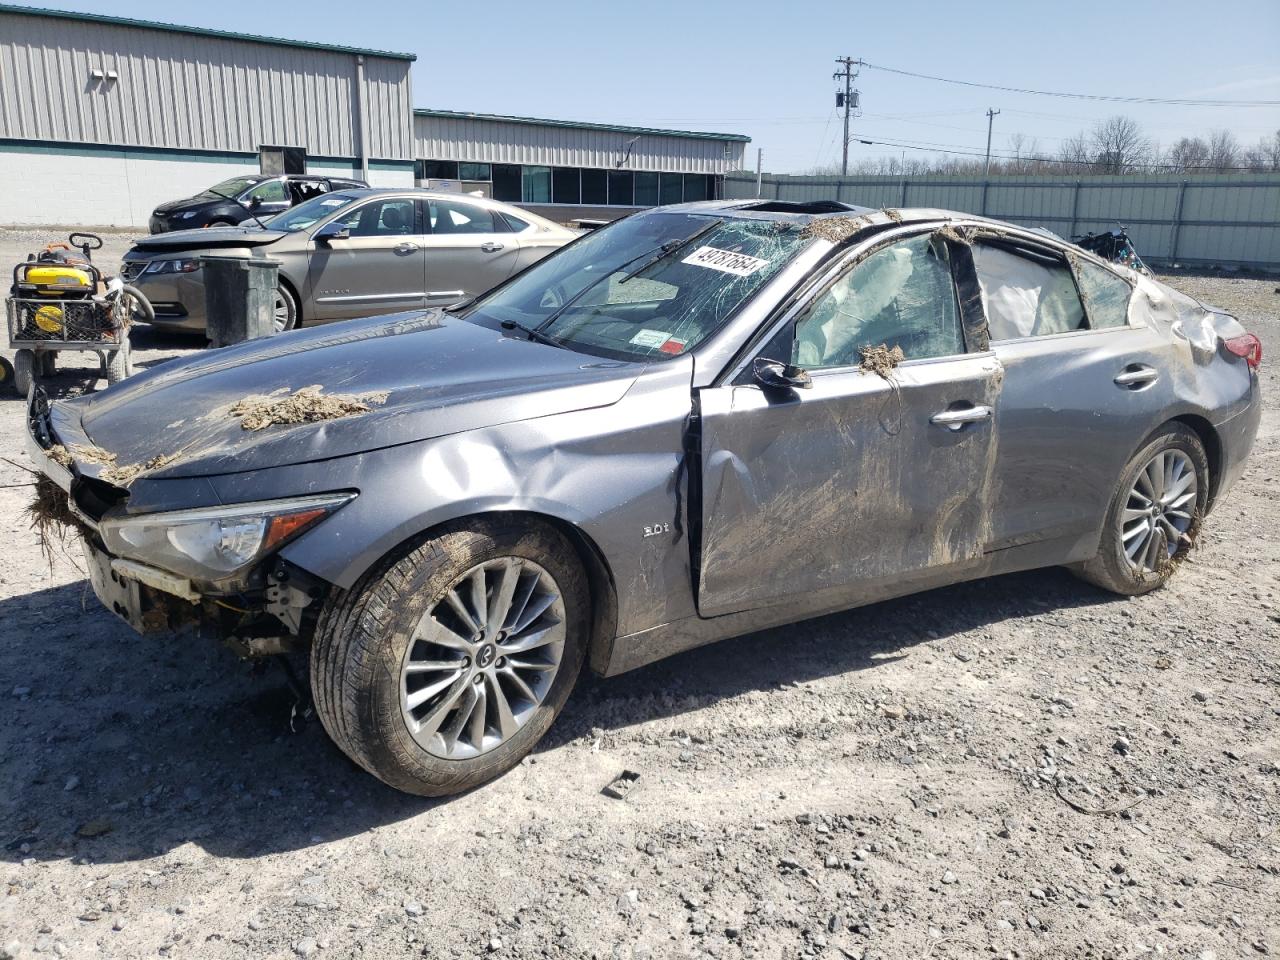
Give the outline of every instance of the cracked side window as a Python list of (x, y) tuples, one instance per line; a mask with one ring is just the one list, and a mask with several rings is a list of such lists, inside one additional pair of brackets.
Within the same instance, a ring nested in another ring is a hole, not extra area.
[(1063, 261), (1032, 255), (1024, 256), (987, 243), (978, 243), (972, 248), (991, 340), (997, 341), (1063, 333), (1088, 328), (1085, 315), (1072, 273)]
[(932, 242), (927, 234), (883, 246), (860, 261), (818, 298), (797, 324), (791, 362), (808, 369), (854, 366), (861, 361), (861, 347), (899, 346), (907, 359), (932, 358), (966, 353), (946, 244)]
[(1132, 289), (1128, 282), (1105, 268), (1080, 258), (1073, 258), (1080, 292), (1087, 308), (1089, 326), (1094, 329), (1121, 327), (1128, 325), (1128, 310)]

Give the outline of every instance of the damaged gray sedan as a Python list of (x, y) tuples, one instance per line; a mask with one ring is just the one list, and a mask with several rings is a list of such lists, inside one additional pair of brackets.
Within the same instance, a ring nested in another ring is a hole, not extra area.
[(1056, 564), (1121, 595), (1148, 592), (1171, 577), (1209, 511), (1241, 474), (1259, 422), (1258, 341), (1229, 316), (1043, 233), (939, 210), (874, 210), (751, 200), (660, 207), (586, 235), (472, 303), (297, 332), (167, 363), (97, 395), (58, 403), (32, 396), (29, 451), (47, 475), (38, 508), (82, 533), (94, 588), (102, 602), (143, 632), (193, 623), (251, 657), (310, 647), (312, 694), (325, 727), (347, 756), (393, 787), (429, 796), (460, 791), (501, 774), (532, 749), (560, 711), (584, 665), (608, 676), (729, 636), (958, 581)]

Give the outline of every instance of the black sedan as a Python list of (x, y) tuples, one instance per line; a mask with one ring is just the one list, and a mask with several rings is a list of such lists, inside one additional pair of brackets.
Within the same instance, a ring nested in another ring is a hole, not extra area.
[(265, 219), (312, 198), (334, 190), (368, 187), (364, 181), (356, 179), (306, 175), (250, 175), (232, 178), (214, 185), (192, 197), (162, 204), (153, 211), (149, 224), (150, 232), (154, 234), (177, 230), (216, 226), (235, 225), (260, 217)]

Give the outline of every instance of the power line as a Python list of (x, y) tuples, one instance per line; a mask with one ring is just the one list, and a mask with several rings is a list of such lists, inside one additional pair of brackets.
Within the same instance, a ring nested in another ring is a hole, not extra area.
[[(980, 158), (985, 157), (985, 152), (950, 148), (935, 145), (854, 138), (854, 142), (870, 145), (886, 146), (896, 149), (910, 149), (919, 151)], [(1200, 170), (1214, 172), (1258, 172), (1247, 166), (1184, 165), (1143, 162), (1133, 162), (1126, 165), (1133, 168), (1162, 169), (1176, 171), (1189, 171)], [(1114, 161), (1100, 160), (1081, 160), (1056, 157), (1023, 156), (1007, 154), (992, 153), (996, 159), (1084, 166), (1114, 166)]]
[(1280, 106), (1280, 100), (1234, 100), (1144, 97), (1088, 94), (1057, 92), (990, 84), (924, 74), (875, 64), (863, 61), (864, 66), (881, 71), (933, 81), (1000, 91), (1081, 100), (1132, 103), (1161, 104), (1187, 106), (1237, 107), (1271, 107)]

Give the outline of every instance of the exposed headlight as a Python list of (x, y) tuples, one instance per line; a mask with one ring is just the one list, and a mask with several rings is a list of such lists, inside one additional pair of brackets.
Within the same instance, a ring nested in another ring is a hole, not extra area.
[(178, 219), (185, 220), (191, 219), (198, 215), (198, 211), (190, 211), (182, 213), (178, 216)]
[(199, 259), (168, 259), (164, 260), (151, 260), (142, 272), (150, 275), (162, 274), (191, 273), (201, 268)]
[(99, 526), (103, 540), (110, 553), (137, 560), (198, 581), (209, 582), (227, 579), (240, 572), (354, 498), (354, 492), (239, 504), (223, 507), (166, 512), (103, 520)]

